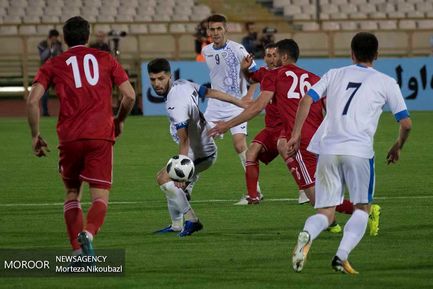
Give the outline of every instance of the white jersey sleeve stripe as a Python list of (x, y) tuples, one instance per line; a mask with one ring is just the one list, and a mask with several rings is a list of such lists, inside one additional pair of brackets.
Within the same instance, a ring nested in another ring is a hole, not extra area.
[(314, 102), (316, 102), (320, 100), (320, 97), (318, 93), (313, 89), (310, 89), (307, 91), (307, 95), (311, 96)]
[(397, 121), (400, 121), (401, 120), (409, 117), (409, 113), (408, 110), (403, 110), (399, 112), (394, 115), (394, 116)]

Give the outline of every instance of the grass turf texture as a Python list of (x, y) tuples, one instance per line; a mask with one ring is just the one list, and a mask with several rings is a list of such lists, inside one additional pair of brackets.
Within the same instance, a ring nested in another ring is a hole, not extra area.
[[(431, 288), (433, 281), (433, 250), (431, 244), (433, 229), (431, 218), (433, 180), (431, 176), (433, 137), (431, 130), (433, 112), (413, 112), (414, 129), (397, 165), (385, 166), (386, 152), (396, 138), (398, 128), (391, 115), (386, 112), (382, 117), (376, 137), (376, 200), (382, 207), (381, 229), (378, 237), (365, 236), (358, 247), (351, 253), (350, 260), (361, 275), (354, 277), (332, 272), (330, 263), (342, 236), (324, 232), (313, 244), (308, 261), (301, 274), (294, 273), (291, 268), (291, 250), (307, 216), (314, 213), (308, 205), (299, 206), (295, 201), (272, 201), (273, 198), (297, 198), (297, 190), (282, 161), (277, 159), (267, 167), (261, 165), (261, 186), (266, 199), (261, 205), (244, 207), (232, 206), (245, 191), (243, 174), (237, 155), (233, 152), (230, 135), (218, 141), (219, 154), (216, 165), (202, 175), (193, 193), (193, 206), (204, 225), (204, 230), (182, 240), (174, 235), (152, 235), (151, 232), (170, 224), (164, 196), (155, 183), (155, 174), (177, 150), (169, 135), (166, 117), (132, 117), (127, 120), (124, 134), (115, 147), (114, 185), (111, 194), (111, 201), (136, 203), (110, 205), (105, 223), (94, 243), (96, 248), (126, 248), (126, 275), (122, 277), (93, 278), (89, 277), (1, 278), (0, 288), (231, 288), (355, 288)], [(10, 204), (63, 203), (63, 185), (57, 173), (57, 144), (54, 118), (42, 118), (41, 131), (52, 149), (48, 158), (38, 159), (32, 155), (30, 137), (25, 119), (4, 119), (0, 120), (1, 159), (0, 174), (0, 248), (68, 248), (62, 205), (36, 206), (4, 206)], [(250, 140), (262, 126), (264, 118), (260, 117), (250, 123)], [(89, 195), (85, 189), (83, 208), (88, 209)], [(339, 222), (344, 224), (348, 216), (338, 215)], [(218, 202), (205, 202), (212, 199), (233, 200)]]

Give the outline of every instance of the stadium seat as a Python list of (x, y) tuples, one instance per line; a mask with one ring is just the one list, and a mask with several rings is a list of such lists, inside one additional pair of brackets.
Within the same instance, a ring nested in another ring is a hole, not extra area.
[(164, 24), (149, 24), (149, 32), (152, 33), (167, 33), (167, 26)]
[(358, 12), (358, 6), (356, 4), (350, 3), (345, 5), (340, 5), (339, 8), (341, 12), (346, 13), (351, 13)]
[(9, 26), (4, 25), (0, 26), (0, 35), (17, 35), (18, 33), (18, 31), (17, 26)]
[(378, 25), (377, 22), (373, 21), (364, 21), (360, 22), (360, 29), (363, 30), (369, 30), (373, 31), (378, 29)]
[(127, 33), (129, 33), (129, 26), (126, 24), (112, 24), (111, 27), (112, 30), (117, 31), (123, 31)]
[(24, 8), (28, 6), (27, 0), (12, 0), (14, 1), (10, 1), (10, 3), (11, 7), (20, 8)]
[(126, 15), (120, 14), (115, 16), (115, 21), (118, 22), (132, 22), (134, 21), (133, 16), (134, 15)]
[(147, 34), (148, 32), (147, 25), (143, 24), (130, 24), (130, 33), (133, 34)]
[(170, 32), (173, 33), (185, 33), (186, 31), (185, 25), (183, 24), (170, 24), (169, 29)]
[(410, 18), (425, 18), (425, 15), (424, 11), (409, 11), (411, 12), (407, 12), (407, 17)]
[(330, 16), (330, 19), (337, 20), (339, 20), (348, 19), (348, 15), (347, 13), (339, 12), (335, 12), (337, 13), (332, 13), (328, 16)]
[(23, 23), (28, 24), (39, 24), (41, 22), (41, 18), (40, 16), (31, 15), (23, 17)]
[(416, 29), (416, 21), (412, 20), (400, 20), (399, 23), (399, 27), (400, 29), (409, 30)]
[[(6, 24), (18, 24), (22, 23), (22, 20), (20, 16), (9, 15), (5, 15), (4, 17), (3, 15), (3, 23)], [(16, 30), (17, 32), (17, 29)]]
[(49, 33), (50, 30), (54, 28), (53, 25), (38, 25), (37, 28), (37, 34), (42, 35), (44, 35), (46, 37)]
[(40, 7), (28, 7), (24, 10), (26, 10), (26, 16), (25, 18), (29, 16), (43, 16), (44, 14), (44, 12), (42, 8)]
[(42, 16), (41, 21), (42, 23), (55, 24), (60, 23), (60, 17), (58, 16), (53, 16), (47, 15), (43, 17)]
[(283, 8), (283, 7), (288, 5), (289, 4), (293, 4), (289, 2), (291, 1), (289, 0), (273, 0), (273, 7), (278, 8)]
[(420, 29), (433, 29), (433, 20), (429, 19), (430, 20), (418, 20), (417, 23), (417, 27)]
[(62, 12), (61, 7), (49, 6), (48, 6), (44, 8), (44, 12), (43, 16), (58, 16), (62, 15)]
[(99, 15), (95, 17), (98, 22), (114, 22), (115, 17), (113, 16), (115, 15)]
[(341, 31), (342, 30), (351, 31), (355, 31), (359, 29), (358, 27), (358, 23), (353, 21), (347, 21), (343, 22), (340, 22)]
[(7, 9), (7, 15), (12, 16), (25, 16), (26, 12), (24, 8), (23, 10), (23, 7), (14, 7), (12, 6)]
[(382, 21), (378, 21), (378, 23), (379, 29), (384, 30), (396, 30), (398, 28), (397, 25), (397, 21), (395, 20), (386, 20)]
[(322, 29), (326, 31), (336, 31), (340, 30), (340, 24), (337, 22), (323, 22), (322, 25)]
[(142, 22), (151, 22), (153, 21), (153, 17), (150, 15), (135, 15), (134, 18), (135, 21)]
[(306, 22), (308, 23), (303, 23), (302, 26), (302, 30), (305, 31), (316, 31), (320, 30), (320, 25), (316, 22)]
[(19, 34), (22, 35), (33, 35), (37, 33), (36, 27), (33, 25), (21, 25), (19, 28)]
[(369, 17), (372, 19), (383, 19), (387, 18), (387, 14), (384, 12), (371, 12), (373, 13), (368, 13)]
[(368, 17), (367, 13), (361, 12), (357, 12), (353, 13), (350, 13), (349, 18), (352, 19), (367, 19)]
[(108, 24), (95, 24), (94, 27), (94, 32), (101, 31), (107, 33), (110, 31), (111, 31), (111, 26)]
[(171, 20), (176, 21), (189, 21), (189, 14), (182, 14), (174, 13), (172, 17), (171, 16)]

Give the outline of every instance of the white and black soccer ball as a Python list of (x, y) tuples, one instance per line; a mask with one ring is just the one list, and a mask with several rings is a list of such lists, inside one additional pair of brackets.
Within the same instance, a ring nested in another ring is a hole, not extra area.
[(182, 155), (176, 155), (171, 158), (168, 162), (166, 166), (166, 170), (170, 178), (174, 181), (181, 182), (185, 182), (192, 178), (192, 175), (193, 177), (195, 171), (195, 167), (193, 162), (189, 157)]

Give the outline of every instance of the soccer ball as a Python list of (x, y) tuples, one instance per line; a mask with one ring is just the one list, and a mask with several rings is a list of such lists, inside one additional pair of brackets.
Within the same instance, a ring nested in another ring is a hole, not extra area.
[(171, 158), (168, 162), (166, 166), (166, 170), (170, 178), (174, 181), (181, 182), (185, 182), (189, 180), (194, 174), (195, 168), (193, 161), (188, 157), (183, 155), (176, 155)]

